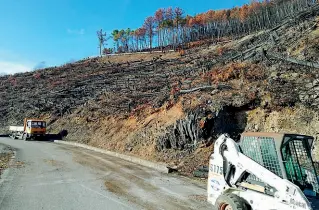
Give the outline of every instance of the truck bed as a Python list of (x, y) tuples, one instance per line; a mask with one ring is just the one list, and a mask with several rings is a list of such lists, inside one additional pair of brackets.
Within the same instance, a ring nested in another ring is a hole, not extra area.
[(24, 130), (24, 126), (9, 126), (9, 130), (12, 131), (19, 132), (23, 132)]

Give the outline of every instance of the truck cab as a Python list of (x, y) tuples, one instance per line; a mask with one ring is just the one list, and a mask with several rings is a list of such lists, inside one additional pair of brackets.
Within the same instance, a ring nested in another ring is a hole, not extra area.
[(38, 119), (29, 119), (25, 118), (24, 123), (24, 130), (23, 139), (26, 140), (38, 138), (41, 138), (45, 136), (46, 132), (46, 122), (42, 120)]

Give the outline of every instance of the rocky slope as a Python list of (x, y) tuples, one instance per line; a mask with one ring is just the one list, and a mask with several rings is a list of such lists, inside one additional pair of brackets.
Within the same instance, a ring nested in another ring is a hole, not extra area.
[[(33, 72), (0, 77), (0, 126), (4, 133), (8, 125), (21, 124), (24, 117), (40, 117), (49, 121), (49, 132), (56, 133), (64, 129), (68, 130), (67, 140), (80, 142), (142, 157), (146, 159), (166, 162), (185, 174), (189, 174), (200, 165), (205, 165), (212, 150), (212, 143), (220, 133), (228, 132), (236, 140), (242, 131), (258, 131), (295, 132), (317, 136), (319, 121), (318, 105), (319, 101), (319, 21), (319, 7), (315, 6), (312, 10), (298, 14), (275, 28), (248, 35), (238, 40), (231, 40), (189, 49), (183, 57), (176, 53), (127, 55), (88, 59), (58, 67), (45, 69)], [(314, 150), (314, 158), (319, 161), (319, 154)]]

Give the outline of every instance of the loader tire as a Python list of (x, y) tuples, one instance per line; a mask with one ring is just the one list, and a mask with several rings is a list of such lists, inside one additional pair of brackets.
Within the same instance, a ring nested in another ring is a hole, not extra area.
[(28, 141), (27, 135), (25, 134), (24, 133), (22, 138), (24, 141)]
[(240, 197), (234, 194), (223, 194), (218, 197), (216, 202), (216, 206), (218, 210), (248, 210), (248, 208), (245, 201)]

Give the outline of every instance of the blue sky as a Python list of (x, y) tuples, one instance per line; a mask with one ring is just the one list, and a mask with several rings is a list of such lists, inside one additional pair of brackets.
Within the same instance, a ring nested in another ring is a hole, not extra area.
[(60, 65), (71, 60), (76, 60), (90, 56), (94, 56), (98, 54), (96, 31), (101, 28), (109, 33), (114, 29), (136, 28), (141, 26), (146, 16), (153, 15), (158, 8), (174, 7), (179, 6), (188, 14), (192, 15), (212, 9), (218, 9), (229, 8), (242, 5), (250, 0), (239, 0), (235, 1), (229, 0), (149, 0), (94, 0), (88, 1), (80, 0), (0, 0), (0, 73), (12, 73), (30, 71), (35, 67)]

